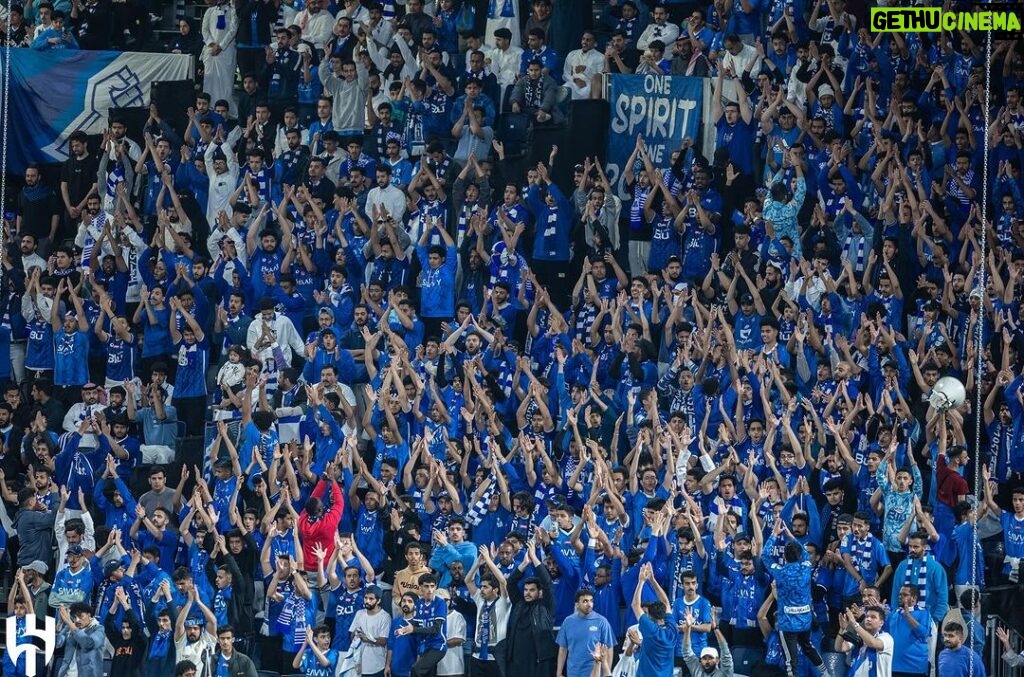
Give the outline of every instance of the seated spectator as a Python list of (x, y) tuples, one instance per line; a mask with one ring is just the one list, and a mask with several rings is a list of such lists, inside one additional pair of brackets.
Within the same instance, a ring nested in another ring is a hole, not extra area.
[(542, 61), (535, 60), (530, 62), (526, 70), (526, 76), (517, 81), (510, 99), (513, 112), (525, 112), (534, 120), (539, 123), (545, 123), (553, 120), (555, 124), (562, 122), (563, 118), (561, 111), (557, 108), (557, 86), (553, 79), (544, 73), (544, 67)]

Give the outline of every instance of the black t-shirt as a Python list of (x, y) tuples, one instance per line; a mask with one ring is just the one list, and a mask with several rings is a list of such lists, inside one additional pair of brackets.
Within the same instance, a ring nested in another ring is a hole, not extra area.
[(97, 180), (98, 166), (98, 159), (90, 154), (79, 160), (72, 155), (63, 165), (61, 175), (61, 183), (67, 183), (69, 198), (72, 206), (77, 206), (88, 193)]
[(38, 239), (49, 237), (52, 217), (58, 213), (59, 204), (55, 193), (51, 187), (38, 185), (32, 189), (27, 187), (18, 195), (18, 212), (22, 218), (22, 232), (32, 234)]
[(620, 70), (618, 63), (614, 58), (609, 60), (610, 73), (615, 74), (630, 74), (634, 73), (640, 62), (641, 56), (641, 52), (635, 48), (628, 47), (621, 52), (619, 56), (621, 60), (626, 67), (626, 70)]

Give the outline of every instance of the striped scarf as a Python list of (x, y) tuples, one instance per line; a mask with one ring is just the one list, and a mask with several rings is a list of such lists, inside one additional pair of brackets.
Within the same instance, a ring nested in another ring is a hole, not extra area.
[(575, 334), (574, 338), (578, 338), (585, 345), (589, 343), (589, 334), (597, 315), (597, 310), (595, 306), (591, 304), (581, 304), (578, 308), (575, 315)]
[[(858, 653), (851, 666), (848, 672), (849, 675), (864, 674), (873, 677), (880, 677), (877, 667), (877, 650), (865, 646), (861, 646)], [(866, 664), (866, 670), (862, 671), (862, 667)]]
[(306, 626), (306, 600), (293, 592), (284, 603), (282, 610), (277, 619), (278, 624), (282, 627), (292, 627), (294, 632), (293, 637), (293, 642), (297, 645), (301, 645), (305, 640)]
[(537, 524), (533, 517), (524, 518), (516, 516), (512, 520), (509, 531), (511, 533), (533, 534)]
[(855, 567), (863, 577), (864, 573), (872, 571), (873, 553), (873, 542), (870, 535), (862, 541), (858, 540), (851, 533), (848, 537), (851, 542), (851, 559)]
[(671, 599), (676, 599), (682, 596), (682, 574), (687, 571), (697, 571), (695, 559), (693, 551), (687, 555), (683, 555), (677, 552), (671, 587)]
[(466, 517), (467, 522), (472, 526), (478, 526), (487, 512), (490, 500), (497, 488), (497, 481), (492, 481), (479, 500), (474, 503), (467, 512)]
[(481, 209), (479, 203), (467, 203), (459, 208), (456, 237), (456, 247), (461, 249), (467, 235), (470, 221), (473, 216)]
[(394, 0), (384, 0), (382, 7), (382, 14), (384, 19), (389, 20), (394, 19), (396, 15), (396, 8)]
[[(245, 169), (247, 175), (252, 177), (257, 187), (257, 193), (262, 200), (269, 203), (271, 200), (271, 175), (265, 166), (258, 172), (254, 172), (248, 168)], [(241, 200), (248, 202), (248, 195), (246, 191), (243, 191), (240, 197)]]
[(633, 190), (633, 200), (630, 206), (629, 225), (632, 230), (641, 230), (644, 228), (643, 207), (650, 192), (650, 187), (642, 188), (638, 181)]
[(106, 212), (102, 212), (92, 219), (86, 229), (86, 234), (81, 257), (81, 262), (82, 266), (87, 266), (91, 260), (96, 240), (93, 236), (93, 232), (101, 230), (107, 218)]
[(121, 164), (117, 163), (113, 170), (107, 172), (105, 186), (105, 193), (107, 200), (111, 205), (116, 204), (116, 189), (119, 184), (125, 181), (125, 171)]
[(864, 235), (851, 232), (846, 237), (842, 250), (842, 258), (853, 263), (854, 270), (858, 275), (862, 274), (866, 266), (867, 252), (868, 247), (866, 239)]
[(927, 597), (927, 579), (929, 559), (929, 555), (925, 554), (919, 559), (908, 558), (903, 585), (916, 587), (919, 592), (919, 596), (917, 606), (918, 609), (926, 609)]

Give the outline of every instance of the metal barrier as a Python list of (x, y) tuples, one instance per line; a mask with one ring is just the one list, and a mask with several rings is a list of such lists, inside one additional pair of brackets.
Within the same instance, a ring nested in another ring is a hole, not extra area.
[(1024, 651), (1024, 636), (1005, 623), (1001, 617), (993, 615), (988, 617), (985, 626), (986, 647), (984, 659), (989, 677), (1024, 677), (1024, 667), (1011, 668), (1002, 658), (1004, 648), (1002, 643), (995, 634), (997, 628), (1002, 627), (1009, 633), (1011, 647), (1017, 652)]

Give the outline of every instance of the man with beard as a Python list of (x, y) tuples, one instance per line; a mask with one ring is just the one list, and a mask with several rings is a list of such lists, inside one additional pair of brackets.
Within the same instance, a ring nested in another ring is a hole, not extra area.
[(427, 677), (435, 673), (437, 664), (442, 660), (447, 650), (447, 602), (437, 594), (438, 578), (432, 574), (425, 574), (419, 578), (420, 596), (415, 606), (415, 613), (412, 623), (395, 630), (395, 636), (415, 636), (417, 647), (416, 653), (417, 657), (412, 666), (410, 672), (411, 677)]
[(733, 677), (733, 664), (732, 657), (724, 636), (713, 620), (712, 628), (715, 633), (721, 652), (721, 659), (719, 655), (719, 650), (712, 647), (705, 647), (701, 652), (699, 658), (694, 654), (691, 644), (691, 631), (693, 624), (693, 617), (688, 617), (684, 622), (683, 660), (691, 675), (698, 677)]
[(18, 197), (18, 214), (16, 220), (17, 232), (21, 234), (23, 239), (25, 235), (31, 235), (36, 243), (48, 247), (50, 242), (54, 241), (60, 221), (60, 216), (58, 212), (56, 195), (52, 187), (42, 182), (39, 167), (31, 163), (25, 170), (25, 185)]
[[(179, 612), (175, 624), (174, 636), (176, 656), (179, 661), (189, 660), (197, 666), (196, 677), (212, 677), (206, 669), (207, 658), (215, 650), (217, 625), (215, 615), (203, 602), (196, 589), (193, 587), (188, 590), (186, 602)], [(193, 606), (197, 604), (205, 622), (190, 617)]]
[(374, 213), (374, 208), (383, 209), (395, 219), (401, 219), (406, 212), (406, 200), (404, 192), (392, 183), (392, 167), (384, 162), (375, 167), (375, 175), (376, 185), (368, 192), (366, 208), (368, 212)]
[[(479, 556), (467, 580), (468, 587), (476, 606), (476, 625), (474, 635), (474, 648), (472, 660), (472, 673), (484, 677), (498, 677), (503, 674), (506, 660), (506, 636), (511, 605), (505, 577), (492, 559), (488, 547), (482, 544), (479, 548)], [(489, 573), (482, 574), (479, 588), (473, 583), (476, 571), (482, 563), (486, 565)]]
[(411, 632), (399, 632), (414, 626), (417, 596), (411, 592), (402, 593), (399, 604), (400, 616), (395, 618), (392, 622), (388, 638), (385, 662), (385, 673), (389, 673), (394, 677), (408, 677), (411, 667), (416, 659), (417, 639)]
[[(552, 580), (546, 566), (542, 565), (535, 542), (531, 541), (526, 548), (526, 556), (509, 579), (506, 588), (512, 604), (506, 631), (508, 663), (506, 675), (532, 675), (536, 677), (550, 677), (554, 672), (557, 649), (553, 639), (554, 599), (552, 593)], [(519, 584), (527, 565), (533, 566), (536, 576), (525, 579), (521, 589)]]
[(84, 132), (76, 131), (69, 139), (70, 154), (61, 169), (60, 192), (65, 212), (65, 228), (80, 217), (88, 197), (95, 192), (97, 185), (97, 159), (88, 153), (88, 137)]
[(353, 639), (358, 639), (362, 642), (361, 661), (361, 674), (365, 677), (383, 677), (385, 669), (389, 631), (391, 626), (391, 616), (381, 607), (382, 597), (379, 586), (369, 586), (363, 593), (363, 608), (357, 612), (350, 628)]
[(343, 581), (339, 581), (336, 574), (337, 566), (337, 559), (340, 555), (340, 550), (336, 549), (334, 554), (327, 563), (328, 579), (331, 595), (327, 610), (334, 615), (334, 636), (330, 647), (342, 653), (349, 651), (354, 636), (350, 629), (360, 608), (365, 606), (365, 592), (360, 568), (355, 566), (344, 566)]
[(19, 240), (19, 250), (22, 268), (26, 274), (33, 268), (37, 268), (41, 270), (46, 270), (46, 261), (40, 254), (39, 246), (37, 237), (29, 232), (23, 232)]

